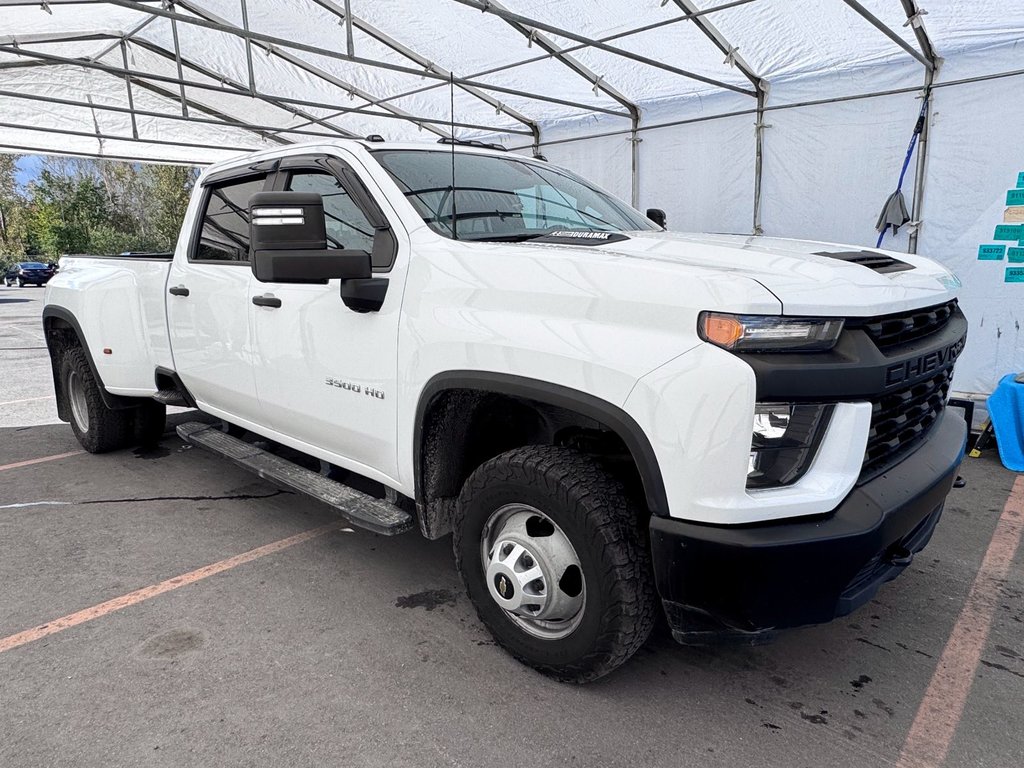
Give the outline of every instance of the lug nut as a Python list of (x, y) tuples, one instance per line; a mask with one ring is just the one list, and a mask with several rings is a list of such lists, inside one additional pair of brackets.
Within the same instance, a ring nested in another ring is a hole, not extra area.
[(511, 552), (514, 546), (510, 543), (507, 543), (502, 546), (502, 556), (507, 557)]
[(524, 554), (522, 559), (522, 563), (525, 568), (530, 568), (534, 566), (534, 561), (532, 557), (528, 554)]

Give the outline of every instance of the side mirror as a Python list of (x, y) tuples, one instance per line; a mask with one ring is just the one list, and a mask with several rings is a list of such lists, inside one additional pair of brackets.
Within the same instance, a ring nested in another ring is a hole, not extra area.
[(249, 228), (252, 271), (259, 282), (294, 283), (325, 283), (331, 279), (346, 279), (369, 278), (372, 274), (370, 254), (366, 251), (328, 250), (322, 197), (316, 193), (280, 191), (255, 193), (249, 200)]
[(647, 218), (663, 228), (667, 228), (667, 217), (664, 210), (656, 208), (648, 208), (646, 212)]

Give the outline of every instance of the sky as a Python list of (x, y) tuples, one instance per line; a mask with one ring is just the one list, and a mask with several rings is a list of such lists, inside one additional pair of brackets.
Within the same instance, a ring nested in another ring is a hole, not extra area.
[(27, 155), (21, 157), (18, 161), (16, 168), (16, 181), (20, 186), (24, 186), (37, 178), (42, 165), (43, 157), (35, 155)]

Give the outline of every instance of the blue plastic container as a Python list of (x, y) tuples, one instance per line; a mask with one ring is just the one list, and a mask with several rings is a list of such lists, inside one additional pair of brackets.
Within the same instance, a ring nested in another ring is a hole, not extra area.
[(1024, 472), (1024, 382), (1016, 379), (1024, 379), (1024, 375), (1008, 374), (1001, 379), (998, 385), (986, 402), (997, 442), (1001, 460), (1005, 467), (1016, 472)]

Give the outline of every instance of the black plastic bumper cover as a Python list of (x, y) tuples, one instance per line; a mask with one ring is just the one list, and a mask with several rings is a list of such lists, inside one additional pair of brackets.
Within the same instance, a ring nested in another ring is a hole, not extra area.
[(754, 641), (773, 630), (826, 622), (850, 612), (872, 598), (881, 584), (896, 577), (929, 540), (963, 457), (968, 427), (959, 414), (946, 410), (917, 450), (884, 474), (854, 489), (832, 513), (814, 519), (741, 526), (712, 526), (652, 516), (650, 530), (656, 582), (673, 634), (681, 642), (698, 642), (730, 636)]

